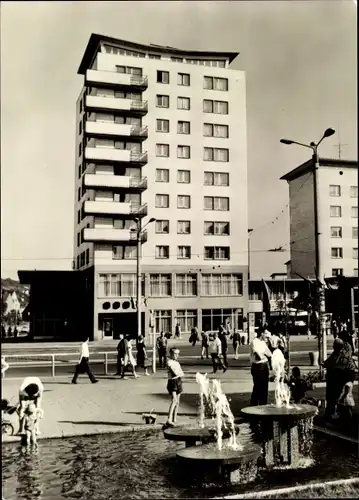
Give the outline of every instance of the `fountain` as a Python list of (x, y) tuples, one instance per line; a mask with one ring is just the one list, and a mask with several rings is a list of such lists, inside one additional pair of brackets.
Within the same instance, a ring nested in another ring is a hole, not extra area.
[(255, 423), (256, 435), (258, 440), (262, 443), (264, 459), (266, 467), (283, 466), (296, 467), (306, 465), (310, 465), (311, 461), (313, 418), (317, 412), (317, 408), (310, 405), (290, 404), (290, 390), (285, 381), (285, 359), (281, 349), (276, 349), (272, 356), (272, 368), (274, 373), (275, 391), (275, 405), (270, 404), (243, 408), (242, 413)]
[[(244, 443), (237, 442), (237, 430), (227, 397), (222, 390), (220, 380), (213, 380), (211, 389), (206, 375), (197, 374), (196, 379), (200, 386), (200, 401), (198, 435), (202, 432), (207, 431), (210, 437), (205, 445), (188, 447), (177, 452), (177, 456), (191, 465), (195, 465), (196, 473), (201, 472), (201, 476), (205, 482), (235, 483), (239, 482), (244, 483), (255, 479), (257, 470), (257, 462), (261, 452), (261, 448), (248, 440)], [(211, 422), (205, 421), (206, 407), (211, 410), (212, 415), (214, 416), (215, 428), (213, 428), (213, 417)], [(191, 427), (182, 427), (183, 432), (192, 432)]]

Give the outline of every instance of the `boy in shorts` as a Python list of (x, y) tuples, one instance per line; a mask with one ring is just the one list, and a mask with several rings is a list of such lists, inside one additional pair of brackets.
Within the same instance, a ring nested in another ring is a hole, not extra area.
[(168, 371), (168, 376), (167, 389), (172, 399), (169, 409), (168, 418), (165, 427), (173, 427), (176, 425), (176, 421), (179, 405), (180, 399), (180, 395), (183, 391), (182, 386), (182, 378), (184, 374), (180, 365), (178, 361), (179, 353), (180, 353), (179, 349), (171, 348), (170, 351), (170, 356), (167, 363)]
[(44, 413), (42, 409), (36, 407), (35, 403), (30, 402), (25, 411), (24, 422), (24, 428), (26, 436), (26, 444), (29, 445), (31, 443), (35, 445), (37, 444), (37, 434), (38, 422), (39, 418), (43, 418)]

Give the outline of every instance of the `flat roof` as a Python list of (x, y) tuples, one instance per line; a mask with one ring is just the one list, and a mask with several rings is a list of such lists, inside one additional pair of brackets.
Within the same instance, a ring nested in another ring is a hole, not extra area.
[(51, 278), (76, 278), (80, 275), (81, 271), (75, 270), (19, 270), (18, 273), (19, 280), (21, 284), (30, 284), (35, 281), (45, 280)]
[[(353, 160), (330, 159), (328, 158), (319, 158), (319, 165), (321, 166), (341, 168), (358, 168), (358, 162)], [(286, 180), (288, 181), (293, 180), (307, 173), (312, 169), (313, 165), (313, 159), (311, 159), (297, 167), (281, 177), (280, 176), (280, 180)]]
[(228, 59), (230, 64), (239, 54), (239, 52), (229, 52), (207, 51), (198, 51), (179, 49), (171, 47), (151, 44), (147, 45), (137, 43), (123, 40), (103, 35), (92, 33), (90, 37), (78, 70), (78, 74), (84, 74), (89, 67), (98, 49), (100, 42), (124, 45), (130, 49), (135, 49), (145, 51), (159, 52), (172, 54), (177, 56), (200, 57), (224, 57)]

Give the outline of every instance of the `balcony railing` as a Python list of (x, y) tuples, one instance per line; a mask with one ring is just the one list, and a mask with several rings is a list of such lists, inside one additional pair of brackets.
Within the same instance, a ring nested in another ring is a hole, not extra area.
[(147, 112), (148, 108), (148, 102), (146, 101), (132, 100), (130, 104), (130, 109), (136, 111), (140, 111)]
[[(141, 231), (140, 239), (141, 243), (143, 243), (147, 242), (147, 231), (143, 231), (142, 233)], [(135, 231), (131, 232), (130, 233), (130, 240), (134, 240), (137, 241), (137, 232)]]
[(129, 186), (133, 188), (138, 188), (147, 189), (147, 177), (138, 178), (134, 177), (130, 177), (129, 182)]
[(143, 152), (139, 152), (131, 151), (130, 156), (130, 161), (133, 162), (146, 163), (147, 161), (147, 151)]
[(143, 204), (137, 204), (131, 203), (130, 208), (130, 213), (133, 214), (140, 216), (146, 216), (148, 211), (147, 203)]
[(147, 87), (148, 85), (148, 77), (146, 76), (142, 76), (132, 75), (130, 81), (131, 85), (143, 87)]
[(148, 135), (148, 128), (147, 126), (143, 127), (139, 126), (132, 126), (130, 130), (130, 135), (132, 136), (143, 137), (147, 137)]

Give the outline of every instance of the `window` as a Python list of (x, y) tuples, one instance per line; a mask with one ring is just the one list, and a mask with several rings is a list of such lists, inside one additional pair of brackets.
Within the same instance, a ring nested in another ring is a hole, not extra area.
[(229, 235), (230, 233), (230, 226), (229, 222), (215, 222), (205, 221), (204, 224), (204, 235)]
[(156, 169), (156, 182), (169, 182), (169, 169)]
[(126, 66), (116, 65), (116, 71), (120, 73), (133, 75), (136, 76), (142, 76), (142, 68), (138, 67), (134, 67)]
[(161, 58), (161, 56), (160, 55), (150, 54), (149, 55), (149, 59), (153, 59), (160, 60)]
[(190, 110), (190, 98), (186, 97), (178, 97), (177, 100), (177, 109), (184, 110)]
[(183, 62), (183, 58), (181, 57), (171, 57), (171, 61), (174, 62)]
[(190, 170), (177, 170), (177, 182), (179, 182), (183, 184), (189, 184), (191, 181), (191, 174)]
[(89, 249), (86, 249), (85, 254), (85, 261), (86, 265), (88, 265), (90, 260), (89, 253)]
[(171, 296), (171, 274), (150, 274), (150, 296), (161, 297), (167, 296)]
[(331, 232), (331, 237), (336, 238), (342, 238), (342, 227), (338, 226), (335, 226), (330, 228)]
[(171, 310), (154, 310), (155, 328), (155, 333), (158, 333), (163, 332), (167, 333), (171, 332), (172, 328), (171, 327), (172, 321), (171, 314)]
[(228, 211), (229, 209), (229, 198), (227, 197), (211, 197), (205, 196), (204, 199), (204, 209), (207, 210), (219, 210)]
[(81, 199), (81, 189), (79, 186), (78, 191), (78, 201), (82, 200)]
[(180, 326), (181, 332), (184, 333), (188, 333), (198, 324), (197, 315), (197, 311), (195, 310), (177, 310), (176, 313), (176, 321)]
[(204, 247), (204, 258), (207, 260), (229, 260), (229, 247)]
[(190, 201), (190, 196), (188, 195), (178, 195), (177, 198), (177, 208), (182, 209), (189, 209), (191, 204)]
[(160, 246), (156, 246), (156, 259), (168, 259), (169, 257), (169, 246), (159, 245)]
[(358, 186), (350, 186), (350, 197), (358, 198)]
[(82, 154), (82, 143), (80, 143), (79, 146), (78, 155), (81, 156)]
[(81, 243), (81, 239), (79, 238), (81, 238), (81, 234), (79, 232), (77, 235), (77, 246), (79, 247)]
[(342, 276), (343, 274), (343, 269), (341, 268), (335, 268), (333, 269), (332, 270), (332, 276), (334, 277), (338, 276)]
[(190, 134), (190, 122), (186, 121), (178, 121), (177, 129), (177, 133), (180, 134)]
[(189, 246), (178, 246), (177, 249), (177, 258), (180, 259), (190, 259), (191, 257), (191, 247)]
[(155, 232), (158, 234), (168, 234), (169, 232), (169, 220), (158, 220), (157, 218), (155, 228)]
[(81, 163), (78, 167), (78, 177), (80, 180), (82, 173), (82, 165)]
[(79, 103), (79, 113), (82, 113), (83, 107), (83, 100), (81, 99)]
[(203, 134), (206, 137), (211, 137), (228, 138), (229, 136), (229, 129), (228, 125), (220, 125), (214, 124), (204, 123), (204, 127)]
[(353, 248), (353, 259), (356, 259), (357, 261), (358, 257), (358, 248)]
[(156, 156), (159, 157), (169, 157), (169, 145), (167, 144), (156, 144)]
[(211, 77), (205, 76), (204, 79), (204, 84), (203, 88), (213, 90), (228, 91), (228, 79), (224, 78)]
[(77, 223), (80, 224), (81, 220), (81, 210), (78, 210), (77, 215)]
[(337, 197), (341, 196), (341, 186), (339, 185), (330, 185), (329, 188), (329, 195), (332, 197)]
[(175, 278), (176, 282), (176, 296), (197, 296), (197, 276), (190, 274), (177, 274)]
[(79, 124), (79, 135), (83, 134), (82, 133), (82, 121), (80, 121)]
[(169, 72), (165, 71), (157, 71), (157, 83), (169, 84)]
[(156, 106), (158, 107), (165, 108), (169, 108), (169, 96), (167, 95), (157, 95), (156, 98)]
[(351, 209), (351, 217), (354, 218), (358, 218), (358, 207), (356, 206), (352, 206)]
[(334, 258), (343, 258), (343, 249), (340, 247), (332, 247), (331, 250), (331, 257)]
[(112, 256), (113, 260), (133, 260), (137, 258), (137, 247), (135, 246), (127, 246), (124, 245), (120, 246), (113, 246), (112, 251)]
[(169, 195), (165, 194), (157, 194), (155, 198), (155, 207), (158, 208), (168, 208), (169, 206)]
[(352, 227), (352, 238), (356, 238), (357, 240), (358, 236), (358, 227)]
[(190, 234), (191, 232), (191, 222), (189, 221), (183, 221), (179, 220), (178, 222), (177, 220), (177, 233), (180, 234)]
[(242, 295), (242, 286), (243, 278), (242, 274), (202, 274), (202, 286), (201, 295), (206, 296), (238, 296)]
[(213, 185), (220, 186), (229, 186), (229, 174), (227, 173), (211, 172), (204, 172), (204, 185), (208, 185), (213, 186)]
[(169, 120), (163, 119), (157, 119), (156, 122), (156, 130), (157, 132), (161, 132), (168, 133), (169, 131)]
[(204, 100), (203, 103), (203, 110), (205, 113), (224, 114), (228, 114), (228, 102), (222, 101), (208, 100)]
[(178, 80), (177, 78), (178, 85), (185, 86), (190, 86), (190, 75), (185, 73), (178, 73)]
[(341, 206), (330, 206), (330, 217), (342, 217)]
[(229, 151), (228, 149), (220, 148), (216, 148), (204, 147), (204, 161), (205, 161), (229, 162)]
[(177, 158), (188, 159), (190, 158), (190, 146), (183, 146), (179, 145), (181, 146), (177, 146)]

